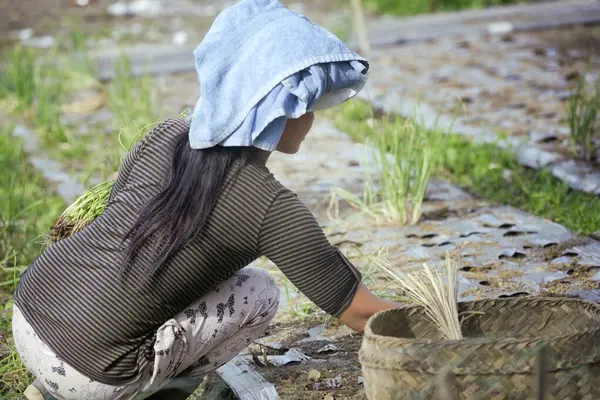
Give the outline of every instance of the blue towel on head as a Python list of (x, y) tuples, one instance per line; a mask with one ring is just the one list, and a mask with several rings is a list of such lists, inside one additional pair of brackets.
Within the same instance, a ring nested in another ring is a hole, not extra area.
[(201, 93), (191, 119), (190, 144), (194, 149), (208, 148), (216, 145), (231, 146), (254, 146), (270, 152), (276, 149), (287, 119), (300, 117), (305, 113), (335, 106), (356, 95), (366, 84), (369, 66), (367, 61), (350, 50), (334, 35), (302, 15), (285, 8), (278, 0), (243, 0), (223, 11), (215, 20), (210, 30), (194, 53), (196, 67), (201, 86)]

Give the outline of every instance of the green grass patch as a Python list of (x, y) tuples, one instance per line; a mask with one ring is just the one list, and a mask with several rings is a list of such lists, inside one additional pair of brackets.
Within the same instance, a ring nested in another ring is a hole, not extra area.
[(466, 9), (480, 9), (485, 7), (490, 4), (495, 6), (513, 4), (524, 1), (514, 0), (422, 0), (363, 0), (365, 7), (368, 11), (380, 14), (388, 14), (402, 16), (407, 16), (419, 14), (428, 13), (452, 11), (456, 11)]
[(108, 90), (110, 107), (114, 117), (115, 127), (119, 131), (118, 142), (119, 146), (114, 147), (115, 156), (111, 157), (112, 170), (117, 170), (121, 163), (121, 158), (130, 147), (153, 128), (157, 121), (157, 114), (154, 97), (152, 79), (147, 74), (137, 78), (132, 78), (132, 66), (127, 57), (123, 55), (115, 66), (115, 78)]
[[(0, 107), (6, 112), (33, 128), (50, 154), (77, 173), (82, 182), (86, 183), (90, 176), (99, 175), (104, 180), (118, 170), (122, 159), (131, 144), (149, 131), (158, 120), (155, 104), (154, 83), (148, 74), (136, 78), (131, 75), (132, 68), (128, 59), (123, 55), (115, 65), (115, 79), (109, 84), (99, 83), (95, 77), (93, 64), (88, 54), (85, 35), (73, 31), (57, 48), (49, 51), (35, 50), (17, 46), (7, 53), (4, 63), (0, 63)], [(91, 115), (103, 108), (112, 114), (112, 132), (106, 132), (106, 122), (92, 122)], [(78, 129), (83, 123), (87, 127), (82, 133)]]
[(23, 392), (29, 381), (28, 374), (11, 344), (11, 309), (12, 303), (10, 295), (18, 283), (19, 276), (32, 261), (40, 254), (42, 247), (42, 239), (40, 235), (48, 231), (65, 205), (61, 198), (53, 194), (53, 190), (29, 163), (23, 150), (21, 142), (12, 137), (12, 126), (0, 126), (0, 168), (3, 172), (0, 176), (0, 397)]
[[(479, 145), (462, 136), (452, 134), (447, 137), (441, 156), (439, 165), (434, 174), (476, 195), (520, 209), (561, 224), (578, 233), (589, 234), (600, 230), (600, 198), (594, 195), (572, 190), (566, 183), (554, 177), (547, 171), (536, 171), (520, 165), (512, 153), (493, 144)], [(386, 131), (380, 127), (386, 122), (372, 117), (374, 113), (371, 105), (362, 101), (355, 100), (346, 103), (338, 108), (336, 112), (330, 114), (338, 128), (346, 132), (355, 140), (362, 141), (373, 135), (385, 135)], [(510, 170), (510, 178), (506, 175)]]
[(8, 400), (9, 399), (23, 399), (21, 395), (30, 383), (32, 379), (31, 379), (30, 375), (18, 354), (14, 348), (10, 347), (7, 354), (0, 359), (0, 398)]
[(66, 103), (75, 91), (100, 85), (94, 78), (85, 54), (78, 51), (74, 57), (69, 57), (67, 53), (60, 53), (55, 49), (48, 51), (39, 51), (17, 46), (7, 55), (7, 61), (0, 66), (0, 98), (4, 110), (21, 117), (31, 125), (36, 127), (44, 144), (50, 147), (69, 142), (71, 135), (61, 118), (62, 112), (62, 105)]
[(329, 208), (338, 214), (338, 196), (362, 213), (378, 220), (382, 216), (389, 222), (395, 221), (403, 225), (413, 225), (418, 223), (422, 215), (422, 204), (430, 177), (438, 163), (445, 144), (446, 135), (437, 129), (425, 129), (424, 124), (412, 119), (381, 120), (377, 125), (380, 134), (375, 134), (374, 126), (368, 125), (371, 132), (364, 139), (368, 145), (372, 145), (374, 162), (377, 169), (377, 189), (371, 174), (367, 174), (362, 196), (357, 196), (339, 188), (333, 190)]

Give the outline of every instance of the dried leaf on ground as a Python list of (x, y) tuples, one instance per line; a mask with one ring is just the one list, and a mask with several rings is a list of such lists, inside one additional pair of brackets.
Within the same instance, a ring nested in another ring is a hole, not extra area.
[(312, 369), (308, 371), (308, 379), (313, 380), (318, 380), (321, 376), (321, 372), (315, 369)]

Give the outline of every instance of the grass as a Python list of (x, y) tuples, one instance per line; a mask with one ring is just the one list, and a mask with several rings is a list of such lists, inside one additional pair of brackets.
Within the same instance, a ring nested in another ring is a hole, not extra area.
[(61, 105), (65, 96), (65, 78), (50, 57), (42, 62), (39, 68), (37, 68), (33, 79), (36, 86), (36, 97), (33, 106), (33, 111), (37, 117), (36, 124), (41, 132), (43, 141), (47, 145), (54, 145), (62, 143), (68, 143), (69, 139), (67, 131), (61, 120)]
[(575, 155), (580, 155), (587, 161), (593, 161), (598, 145), (593, 141), (600, 138), (596, 129), (596, 122), (599, 106), (600, 108), (600, 81), (595, 82), (593, 94), (587, 94), (585, 84), (585, 74), (579, 80), (569, 99), (567, 112), (570, 131), (571, 144), (572, 150)]
[(17, 45), (9, 55), (0, 75), (0, 96), (5, 97), (12, 93), (18, 101), (18, 105), (21, 110), (24, 107), (32, 105), (35, 98), (36, 88), (35, 74), (36, 72), (36, 58), (34, 52)]
[[(351, 205), (376, 219), (383, 215), (388, 222), (396, 221), (403, 225), (418, 223), (422, 215), (422, 205), (429, 179), (440, 158), (445, 141), (446, 135), (436, 129), (426, 129), (423, 123), (412, 119), (385, 119), (379, 124), (368, 124), (362, 127), (365, 141), (374, 148), (373, 155), (375, 167), (377, 171), (377, 189), (372, 177), (368, 174), (361, 198), (341, 189), (335, 189), (332, 193), (332, 207), (337, 206), (335, 202), (338, 196), (345, 200)], [(356, 115), (352, 115), (351, 120), (357, 120)]]
[[(26, 123), (37, 131), (42, 142), (52, 156), (78, 171), (84, 182), (94, 175), (99, 176), (104, 180), (119, 168), (122, 157), (134, 141), (147, 132), (157, 120), (153, 80), (146, 74), (138, 78), (132, 77), (130, 61), (123, 55), (115, 65), (115, 79), (109, 84), (102, 84), (95, 79), (93, 64), (88, 56), (85, 37), (75, 31), (68, 40), (57, 48), (49, 51), (39, 51), (17, 46), (8, 53), (7, 62), (0, 66), (0, 104), (3, 110)], [(89, 125), (86, 132), (78, 133), (75, 126), (64, 117), (68, 111), (85, 121), (88, 114), (105, 105), (104, 98), (113, 117), (114, 134), (108, 135), (96, 130), (104, 130), (105, 123)], [(95, 160), (82, 167), (81, 160)], [(88, 92), (82, 99), (77, 99), (75, 95)]]
[(108, 91), (110, 106), (114, 117), (115, 127), (119, 132), (119, 141), (122, 145), (114, 148), (115, 152), (111, 160), (111, 166), (114, 171), (119, 169), (123, 152), (129, 149), (132, 143), (146, 134), (151, 126), (155, 124), (157, 119), (155, 103), (153, 93), (153, 83), (149, 75), (144, 75), (137, 79), (131, 77), (132, 69), (131, 64), (127, 57), (122, 55), (115, 66), (115, 77)]
[[(451, 134), (446, 137), (438, 166), (432, 174), (455, 184), (476, 195), (511, 206), (559, 223), (579, 234), (590, 234), (600, 230), (600, 203), (600, 198), (592, 194), (574, 191), (564, 182), (554, 177), (547, 171), (536, 171), (520, 165), (512, 153), (493, 144), (479, 145), (462, 136)], [(379, 134), (386, 133), (380, 127), (384, 121), (370, 119), (373, 114), (372, 106), (364, 101), (354, 100), (341, 105), (332, 116), (338, 129), (346, 132), (356, 141), (365, 141), (370, 133), (375, 132)], [(512, 171), (511, 177), (507, 178), (505, 171)]]
[(478, 9), (485, 8), (488, 4), (493, 5), (502, 5), (513, 4), (524, 1), (516, 0), (424, 0), (363, 0), (365, 7), (368, 11), (380, 14), (389, 14), (401, 16), (407, 16), (426, 13), (453, 11), (468, 9)]
[(20, 46), (16, 46), (9, 54), (6, 62), (0, 69), (0, 98), (3, 102), (3, 108), (14, 114), (22, 116), (36, 127), (45, 145), (52, 146), (68, 143), (71, 137), (67, 128), (61, 118), (62, 106), (75, 91), (91, 87), (96, 87), (100, 84), (94, 79), (90, 70), (88, 61), (81, 60), (84, 56), (70, 58), (54, 49), (46, 52), (42, 52)]
[(0, 126), (0, 168), (3, 172), (0, 176), (0, 397), (22, 392), (29, 382), (29, 376), (10, 342), (11, 328), (10, 324), (12, 301), (10, 295), (16, 286), (21, 272), (39, 255), (41, 248), (39, 233), (48, 231), (64, 206), (63, 200), (52, 194), (52, 188), (47, 185), (27, 160), (20, 142), (11, 136), (12, 126)]

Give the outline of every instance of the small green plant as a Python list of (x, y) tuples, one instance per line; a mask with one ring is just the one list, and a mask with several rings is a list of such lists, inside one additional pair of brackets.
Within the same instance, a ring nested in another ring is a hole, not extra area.
[[(387, 119), (381, 121), (370, 119), (371, 123), (362, 127), (361, 134), (367, 143), (374, 147), (373, 156), (377, 173), (377, 187), (370, 175), (366, 180), (361, 198), (342, 189), (333, 189), (331, 206), (336, 207), (335, 198), (339, 196), (363, 213), (376, 217), (383, 216), (389, 221), (397, 221), (404, 225), (418, 223), (422, 215), (422, 205), (429, 180), (439, 160), (443, 147), (445, 134), (436, 128), (427, 129), (424, 124), (413, 119), (396, 118), (391, 121)], [(355, 109), (357, 119), (365, 113), (360, 109)]]
[(597, 146), (594, 140), (597, 135), (596, 124), (598, 109), (600, 106), (600, 80), (595, 83), (593, 95), (587, 94), (585, 86), (585, 76), (582, 76), (579, 80), (569, 99), (568, 106), (568, 118), (571, 136), (571, 143), (572, 151), (577, 154), (580, 148), (581, 154), (585, 160), (592, 162)]
[[(7, 55), (6, 61), (0, 64), (0, 94), (1, 106), (4, 112), (10, 113), (17, 112), (25, 112), (33, 104), (36, 89), (34, 76), (35, 72), (35, 56), (31, 50), (17, 46), (11, 51)], [(19, 69), (21, 64), (22, 70)]]
[(54, 61), (49, 60), (41, 63), (40, 68), (37, 68), (35, 77), (37, 90), (34, 106), (34, 111), (37, 117), (37, 123), (42, 135), (44, 142), (48, 145), (54, 145), (68, 142), (67, 132), (61, 120), (61, 107), (63, 94), (65, 93), (64, 80)]
[[(589, 212), (600, 208), (600, 198), (593, 194), (573, 191), (568, 184), (554, 177), (550, 172), (533, 170), (521, 165), (511, 152), (492, 143), (478, 144), (468, 138), (453, 134), (445, 137), (438, 168), (433, 172), (436, 176), (492, 201), (500, 202), (557, 222), (578, 233), (589, 234), (600, 231), (600, 213)], [(369, 117), (373, 115), (373, 108), (368, 102), (354, 100), (345, 103), (328, 114), (334, 121), (337, 128), (347, 133), (356, 141), (364, 142), (378, 122)], [(505, 171), (512, 171), (511, 178), (507, 180)], [(357, 200), (363, 200), (357, 195)]]
[(36, 56), (33, 50), (25, 48), (17, 45), (9, 55), (7, 61), (0, 72), (0, 97), (4, 98), (11, 94), (16, 97), (20, 109), (28, 107), (32, 105), (36, 94), (36, 82), (35, 78), (36, 68)]
[(14, 347), (11, 346), (5, 356), (0, 359), (0, 393), (8, 395), (6, 396), (1, 396), (2, 399), (18, 399), (22, 398), (21, 395), (28, 385), (31, 380), (31, 376)]
[(115, 181), (106, 181), (88, 189), (72, 204), (63, 212), (52, 229), (50, 235), (51, 242), (55, 242), (59, 240), (72, 235), (82, 230), (103, 213), (109, 198), (114, 182)]
[[(380, 193), (387, 209), (391, 211), (392, 216), (403, 224), (415, 224), (420, 220), (422, 213), (422, 205), (429, 180), (432, 173), (437, 164), (443, 145), (444, 134), (435, 127), (428, 130), (421, 121), (396, 119), (394, 123), (384, 123), (383, 134), (374, 133), (373, 140), (378, 150), (376, 157), (380, 171), (379, 175)], [(388, 157), (388, 150), (392, 157)]]
[(295, 320), (303, 320), (301, 321), (313, 320), (326, 321), (329, 317), (323, 312), (311, 301), (296, 288), (293, 285), (286, 277), (279, 284), (283, 289), (286, 306), (281, 308), (280, 318), (282, 321)]
[(39, 54), (30, 49), (17, 46), (10, 52), (9, 58), (0, 77), (0, 97), (7, 101), (5, 110), (11, 111), (35, 124), (45, 144), (49, 146), (54, 146), (58, 143), (66, 143), (70, 141), (70, 136), (61, 119), (63, 101), (73, 92), (79, 89), (98, 84), (91, 74), (88, 67), (89, 59), (86, 52), (80, 49), (77, 57), (71, 58), (65, 55), (61, 55), (54, 50)]
[(70, 61), (72, 66), (72, 70), (77, 71), (88, 76), (95, 76), (95, 68), (89, 55), (87, 41), (87, 36), (79, 30), (74, 30), (70, 32), (69, 39), (67, 42), (67, 46), (66, 50), (70, 56)]

